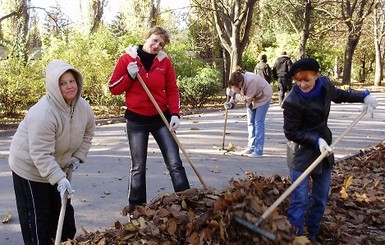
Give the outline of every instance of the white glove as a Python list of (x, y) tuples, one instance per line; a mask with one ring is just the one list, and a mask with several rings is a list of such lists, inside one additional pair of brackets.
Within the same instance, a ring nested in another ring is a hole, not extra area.
[(172, 131), (176, 131), (180, 124), (180, 120), (179, 120), (178, 116), (173, 115), (171, 118), (170, 123), (170, 130)]
[(61, 198), (63, 199), (64, 195), (67, 190), (68, 193), (68, 197), (66, 198), (71, 198), (73, 193), (74, 193), (74, 190), (73, 190), (69, 181), (67, 178), (62, 178), (58, 183), (57, 189), (60, 193)]
[(80, 161), (79, 159), (75, 157), (71, 157), (64, 170), (65, 170), (66, 173), (68, 173), (69, 167), (72, 165), (73, 166), (72, 171), (75, 171), (80, 165)]
[(226, 90), (226, 95), (230, 97), (233, 97), (234, 96), (234, 92), (231, 88), (227, 87)]
[(233, 109), (235, 106), (236, 105), (232, 102), (226, 102), (224, 103), (224, 107), (227, 111), (229, 109)]
[(131, 78), (135, 79), (137, 74), (139, 70), (138, 65), (137, 67), (137, 62), (130, 62), (127, 67), (127, 70), (129, 74), (131, 77)]
[(364, 98), (364, 105), (367, 106), (368, 110), (368, 114), (369, 112), (372, 118), (373, 116), (373, 112), (376, 107), (377, 107), (378, 103), (377, 98), (373, 96), (370, 94), (368, 95)]
[(329, 154), (332, 153), (332, 149), (323, 138), (319, 138), (318, 142), (320, 153), (321, 151), (321, 155), (324, 151), (329, 151)]

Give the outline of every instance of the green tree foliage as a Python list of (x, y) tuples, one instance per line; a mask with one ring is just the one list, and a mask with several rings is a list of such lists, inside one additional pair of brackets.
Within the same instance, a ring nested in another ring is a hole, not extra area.
[(45, 92), (44, 78), (42, 73), (40, 73), (41, 67), (38, 62), (24, 66), (17, 60), (9, 59), (0, 63), (0, 92), (1, 114), (9, 117), (16, 116), (22, 113), (38, 101), (38, 100)]
[(243, 55), (242, 64), (242, 68), (247, 71), (253, 72), (255, 66), (258, 62), (258, 57), (254, 55), (249, 52), (245, 52)]
[(120, 106), (124, 105), (122, 97), (111, 95), (108, 89), (107, 83), (113, 69), (116, 61), (123, 52), (125, 47), (139, 43), (138, 38), (125, 36), (112, 38), (114, 36), (108, 28), (99, 28), (99, 30), (89, 36), (85, 36), (80, 33), (74, 34), (66, 41), (51, 37), (46, 47), (42, 60), (46, 63), (54, 59), (62, 59), (68, 62), (77, 68), (82, 73), (84, 81), (83, 95), (93, 106), (109, 108), (113, 110), (118, 110)]
[(170, 57), (172, 61), (177, 76), (182, 77), (194, 77), (197, 73), (200, 68), (204, 66), (203, 61), (195, 57), (195, 53), (190, 45), (186, 42), (172, 42), (171, 44), (167, 45), (165, 50)]
[(181, 77), (178, 81), (182, 102), (183, 105), (191, 106), (193, 108), (200, 108), (204, 106), (208, 102), (212, 96), (216, 95), (222, 89), (220, 81), (221, 75), (219, 71), (208, 67), (204, 67), (198, 71), (197, 75), (193, 77)]

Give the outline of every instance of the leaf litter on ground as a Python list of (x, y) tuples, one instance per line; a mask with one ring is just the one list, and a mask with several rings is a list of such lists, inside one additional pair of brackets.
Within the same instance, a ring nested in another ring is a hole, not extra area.
[[(255, 173), (245, 173), (245, 178), (233, 179), (229, 181), (229, 186), (220, 191), (212, 189), (191, 189), (177, 193), (166, 193), (159, 196), (149, 203), (135, 208), (131, 213), (130, 221), (123, 223), (117, 222), (103, 231), (89, 232), (83, 229), (83, 233), (73, 240), (65, 242), (64, 244), (132, 244), (136, 245), (145, 244), (190, 244), (194, 245), (209, 244), (291, 244), (295, 245), (310, 244), (306, 236), (296, 237), (290, 232), (291, 228), (286, 216), (286, 212), (289, 202), (289, 198), (283, 201), (274, 212), (259, 225), (260, 228), (276, 236), (276, 240), (272, 241), (260, 234), (254, 233), (233, 220), (235, 216), (254, 224), (263, 213), (291, 184), (290, 179), (276, 175), (270, 176), (260, 176)], [(375, 146), (361, 151), (361, 153), (336, 164), (334, 170), (330, 187), (330, 195), (327, 208), (324, 215), (319, 235), (319, 243), (325, 245), (354, 244), (370, 245), (385, 244), (385, 141)]]

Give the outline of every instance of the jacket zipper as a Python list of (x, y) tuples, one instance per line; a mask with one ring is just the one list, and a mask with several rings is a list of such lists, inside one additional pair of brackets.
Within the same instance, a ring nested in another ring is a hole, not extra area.
[(72, 104), (70, 106), (70, 118), (72, 119), (74, 112), (74, 108)]

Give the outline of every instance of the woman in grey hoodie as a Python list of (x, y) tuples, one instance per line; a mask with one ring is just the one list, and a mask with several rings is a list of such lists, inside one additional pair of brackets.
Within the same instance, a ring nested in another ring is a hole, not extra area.
[[(56, 60), (49, 63), (46, 69), (46, 94), (35, 105), (31, 107), (24, 119), (20, 124), (11, 142), (9, 160), (9, 164), (12, 171), (17, 207), (23, 238), (25, 244), (51, 244), (55, 237), (61, 205), (61, 200), (66, 190), (71, 195), (73, 191), (67, 176), (66, 171), (71, 164), (75, 169), (84, 162), (90, 148), (95, 128), (95, 120), (92, 108), (81, 96), (83, 78), (77, 69), (62, 60)], [(68, 200), (61, 240), (73, 239), (76, 232), (73, 208)]]

